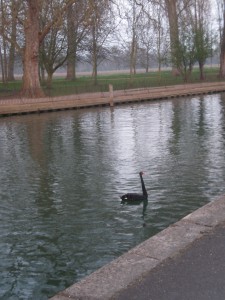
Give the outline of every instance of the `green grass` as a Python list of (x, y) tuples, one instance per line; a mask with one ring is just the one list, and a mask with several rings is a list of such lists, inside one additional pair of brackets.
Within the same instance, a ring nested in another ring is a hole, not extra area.
[[(54, 78), (52, 83), (52, 87), (48, 88), (43, 83), (43, 88), (46, 95), (51, 96), (55, 96), (75, 94), (97, 92), (105, 92), (109, 90), (109, 84), (113, 85), (114, 90), (123, 90), (137, 88), (168, 86), (169, 85), (175, 85), (184, 83), (182, 76), (172, 76), (171, 71), (162, 71), (161, 73), (157, 72), (141, 73), (131, 76), (128, 74), (99, 75), (97, 79), (97, 84), (94, 84), (93, 80), (90, 76), (86, 76), (80, 77), (73, 81), (69, 81), (64, 78)], [(12, 82), (5, 83), (7, 84), (0, 83), (0, 98), (11, 97), (19, 96), (18, 95), (22, 85), (21, 79), (16, 81)], [(209, 82), (218, 81), (218, 68), (205, 68), (205, 81)], [(187, 83), (199, 82), (199, 72), (197, 68), (193, 70), (193, 72)]]

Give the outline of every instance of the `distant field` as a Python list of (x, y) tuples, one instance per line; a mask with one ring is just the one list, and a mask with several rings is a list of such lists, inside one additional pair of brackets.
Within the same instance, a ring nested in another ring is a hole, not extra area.
[[(74, 94), (94, 92), (104, 92), (109, 90), (109, 84), (113, 85), (114, 90), (123, 90), (135, 88), (148, 88), (179, 84), (184, 83), (183, 78), (180, 76), (173, 77), (170, 70), (164, 70), (160, 72), (154, 71), (146, 73), (142, 70), (139, 70), (137, 74), (130, 76), (127, 70), (100, 72), (97, 78), (97, 84), (94, 84), (93, 79), (90, 75), (90, 73), (79, 73), (77, 79), (73, 81), (69, 81), (65, 79), (65, 74), (58, 74), (54, 77), (51, 88), (48, 88), (43, 82), (42, 86), (47, 96), (56, 96)], [(0, 83), (0, 96), (1, 98), (18, 96), (22, 83), (22, 79), (18, 79), (15, 81), (4, 84)], [(218, 81), (218, 74), (219, 70), (218, 67), (205, 68), (205, 78), (204, 82), (211, 82)], [(188, 83), (199, 82), (199, 73), (198, 69), (194, 69), (191, 76), (188, 81)]]

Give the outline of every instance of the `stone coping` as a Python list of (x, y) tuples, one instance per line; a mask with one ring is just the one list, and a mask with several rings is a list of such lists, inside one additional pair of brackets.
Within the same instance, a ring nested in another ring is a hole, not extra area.
[(78, 109), (86, 107), (103, 106), (111, 106), (127, 103), (156, 100), (160, 100), (178, 97), (183, 97), (224, 92), (225, 92), (225, 82), (206, 82), (202, 83), (184, 84), (169, 86), (141, 88), (137, 89), (117, 90), (113, 91), (112, 84), (109, 92), (103, 92), (79, 94), (65, 96), (37, 98), (32, 99), (28, 98), (0, 99), (0, 117), (22, 114), (38, 113), (56, 111), (61, 110)]
[(217, 226), (225, 222), (225, 195), (217, 198), (211, 202), (193, 212), (174, 224), (135, 247), (115, 260), (89, 275), (79, 282), (73, 285), (51, 298), (51, 300), (67, 300), (71, 299), (82, 300), (103, 300), (112, 299), (116, 294), (143, 277), (157, 266), (166, 260), (177, 256), (195, 241), (213, 230)]

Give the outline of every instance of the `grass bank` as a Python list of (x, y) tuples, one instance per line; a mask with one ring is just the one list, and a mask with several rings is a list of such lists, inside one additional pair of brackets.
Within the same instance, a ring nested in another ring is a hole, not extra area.
[[(48, 88), (44, 82), (42, 85), (46, 95), (51, 97), (75, 94), (89, 93), (96, 92), (105, 92), (109, 90), (109, 84), (113, 85), (114, 90), (124, 90), (137, 88), (154, 87), (158, 87), (175, 85), (184, 83), (183, 79), (180, 75), (175, 77), (171, 75), (171, 71), (164, 71), (158, 72), (155, 71), (147, 73), (139, 73), (132, 76), (128, 74), (119, 74), (115, 72), (115, 74), (107, 75), (99, 75), (97, 79), (97, 84), (93, 84), (93, 78), (90, 76), (85, 76), (79, 77), (73, 81), (69, 81), (62, 77), (54, 77), (51, 88)], [(0, 98), (8, 98), (18, 97), (19, 92), (21, 88), (22, 82), (21, 80), (15, 80), (17, 81), (9, 82), (4, 84), (0, 82)], [(205, 68), (205, 78), (204, 82), (212, 82), (219, 81), (218, 76), (219, 69), (214, 67), (212, 68)], [(198, 69), (194, 69), (190, 78), (187, 83), (196, 83), (200, 82), (199, 77), (199, 73)]]

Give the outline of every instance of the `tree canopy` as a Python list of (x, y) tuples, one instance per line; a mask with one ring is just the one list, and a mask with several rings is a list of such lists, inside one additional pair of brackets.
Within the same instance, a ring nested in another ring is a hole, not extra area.
[[(196, 63), (199, 67), (201, 79), (204, 80), (204, 66), (208, 58), (212, 57), (217, 50), (220, 61), (220, 76), (225, 77), (225, 19), (224, 10), (225, 0), (90, 0), (24, 0), (0, 0), (0, 61), (2, 78), (3, 82), (14, 80), (14, 71), (15, 57), (20, 57), (23, 65), (23, 83), (21, 94), (28, 97), (40, 97), (44, 96), (41, 84), (47, 73), (47, 82), (50, 87), (53, 73), (63, 65), (67, 67), (67, 80), (76, 80), (76, 65), (79, 60), (88, 63), (92, 66), (92, 76), (96, 84), (98, 66), (105, 61), (117, 61), (119, 66), (126, 61), (131, 73), (135, 73), (137, 64), (142, 66), (148, 71), (153, 61), (157, 62), (159, 71), (162, 64), (172, 67), (174, 75), (181, 75), (186, 81)], [(212, 11), (212, 7), (218, 8)]]

